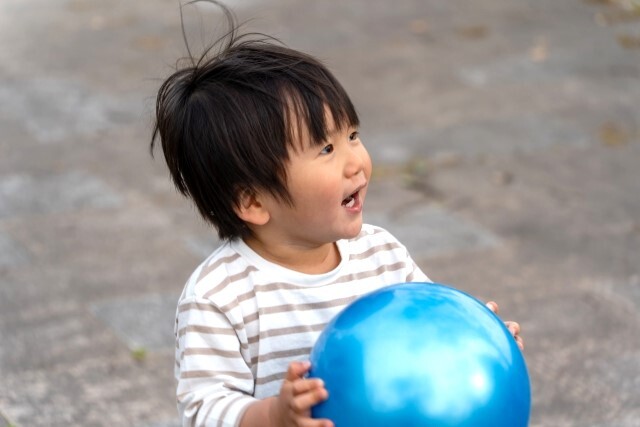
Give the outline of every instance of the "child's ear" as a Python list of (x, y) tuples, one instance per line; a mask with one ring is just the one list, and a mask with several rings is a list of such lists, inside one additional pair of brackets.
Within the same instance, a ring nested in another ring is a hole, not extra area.
[(245, 222), (254, 225), (264, 225), (269, 221), (270, 215), (265, 205), (261, 200), (262, 197), (260, 193), (256, 193), (248, 190), (245, 190), (240, 192), (238, 203), (234, 208), (236, 215)]

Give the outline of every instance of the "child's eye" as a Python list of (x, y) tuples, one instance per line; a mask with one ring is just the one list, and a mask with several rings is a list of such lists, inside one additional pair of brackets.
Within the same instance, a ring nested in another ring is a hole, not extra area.
[(349, 139), (350, 141), (354, 141), (359, 138), (359, 133), (358, 131), (354, 131), (349, 135)]
[(334, 147), (333, 144), (328, 144), (321, 150), (320, 154), (329, 154), (333, 152), (334, 151)]

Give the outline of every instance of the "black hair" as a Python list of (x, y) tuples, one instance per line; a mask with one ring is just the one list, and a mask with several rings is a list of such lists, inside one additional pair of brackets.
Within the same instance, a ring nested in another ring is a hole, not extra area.
[(189, 52), (189, 64), (176, 70), (160, 87), (156, 101), (156, 117), (150, 146), (151, 154), (158, 136), (174, 184), (182, 194), (192, 199), (202, 217), (216, 228), (221, 239), (229, 239), (243, 236), (251, 232), (233, 210), (244, 192), (267, 191), (284, 203), (293, 204), (287, 189), (286, 165), (290, 148), (296, 150), (295, 130), (307, 130), (313, 144), (323, 144), (329, 132), (326, 111), (330, 112), (337, 129), (360, 124), (357, 113), (345, 90), (327, 68), (319, 61), (311, 56), (287, 47), (272, 37), (256, 33), (239, 34), (236, 19), (229, 9), (215, 1), (211, 1), (223, 10), (230, 28), (227, 34), (210, 47), (197, 59), (191, 54), (185, 35), (185, 43)]

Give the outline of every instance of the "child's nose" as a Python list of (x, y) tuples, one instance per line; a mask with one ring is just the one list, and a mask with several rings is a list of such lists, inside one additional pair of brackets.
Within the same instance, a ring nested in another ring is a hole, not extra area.
[(361, 147), (357, 147), (355, 148), (350, 148), (347, 155), (347, 159), (345, 167), (345, 176), (350, 177), (356, 175), (365, 169), (366, 164), (368, 155), (365, 150)]

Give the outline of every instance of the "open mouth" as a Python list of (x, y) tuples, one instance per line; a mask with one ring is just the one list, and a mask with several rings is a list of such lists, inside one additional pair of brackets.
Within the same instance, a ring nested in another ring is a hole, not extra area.
[(350, 208), (354, 207), (357, 201), (358, 197), (358, 192), (356, 192), (346, 198), (342, 201), (342, 206), (349, 208)]

